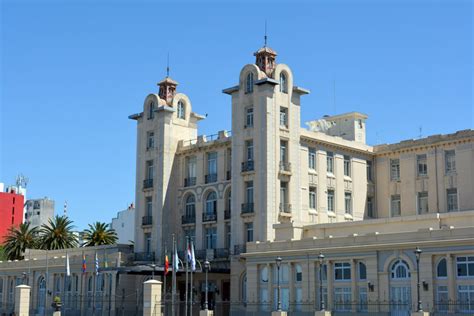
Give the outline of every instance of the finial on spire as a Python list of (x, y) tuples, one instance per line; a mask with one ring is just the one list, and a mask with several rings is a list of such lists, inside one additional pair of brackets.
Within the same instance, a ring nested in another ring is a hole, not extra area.
[(167, 66), (166, 70), (167, 72), (166, 76), (168, 79), (169, 75), (169, 53), (168, 51), (167, 60)]
[(265, 20), (265, 27), (264, 42), (264, 47), (268, 46), (267, 45), (267, 20)]

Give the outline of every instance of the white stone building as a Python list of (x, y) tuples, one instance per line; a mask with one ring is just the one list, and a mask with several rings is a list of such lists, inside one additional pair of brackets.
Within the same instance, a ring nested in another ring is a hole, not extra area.
[(134, 244), (135, 224), (135, 208), (133, 202), (128, 208), (124, 210), (117, 213), (117, 217), (113, 218), (110, 227), (116, 231), (118, 238), (117, 244)]
[(27, 200), (26, 203), (25, 223), (30, 223), (30, 227), (40, 227), (44, 224), (48, 224), (49, 220), (54, 217), (55, 207), (55, 201), (46, 197), (44, 198)]

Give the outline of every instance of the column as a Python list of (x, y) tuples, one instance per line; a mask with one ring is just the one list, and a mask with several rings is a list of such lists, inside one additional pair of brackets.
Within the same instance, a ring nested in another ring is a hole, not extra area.
[(264, 310), (272, 310), (273, 308), (272, 302), (274, 301), (273, 286), (273, 285), (275, 281), (273, 279), (273, 269), (272, 271), (273, 266), (271, 264), (267, 263), (268, 275), (267, 289), (268, 293), (268, 303), (267, 301), (268, 306), (265, 306), (266, 309)]
[[(448, 297), (449, 301), (456, 301), (456, 275), (455, 273), (456, 269), (454, 269), (454, 263), (453, 256), (449, 253), (447, 254), (446, 255), (447, 271), (448, 287)], [(452, 304), (449, 305), (450, 312), (454, 312), (455, 306)]]
[(333, 263), (332, 261), (328, 261), (326, 262), (327, 266), (327, 294), (326, 310), (330, 310), (329, 311), (333, 309), (333, 298), (334, 286), (333, 284), (334, 280)]
[(144, 282), (143, 301), (143, 316), (161, 316), (161, 292), (162, 282), (155, 280), (149, 280)]
[(20, 316), (29, 316), (30, 298), (30, 293), (31, 287), (26, 285), (20, 285), (15, 287), (15, 315)]

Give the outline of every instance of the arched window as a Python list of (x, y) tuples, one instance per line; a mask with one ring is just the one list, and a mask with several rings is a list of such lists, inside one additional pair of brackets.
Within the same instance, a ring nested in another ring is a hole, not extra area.
[(38, 280), (38, 287), (37, 304), (39, 308), (44, 308), (45, 304), (46, 292), (46, 282), (44, 277), (40, 277)]
[(55, 283), (55, 291), (56, 295), (59, 295), (61, 290), (61, 278), (58, 274), (58, 276), (56, 276)]
[(287, 80), (286, 75), (284, 73), (280, 73), (280, 92), (284, 93), (288, 93)]
[(398, 260), (393, 263), (391, 271), (391, 279), (396, 280), (400, 280), (409, 279), (411, 276), (408, 265), (404, 260)]
[(216, 213), (217, 205), (217, 196), (215, 192), (213, 191), (212, 191), (207, 195), (206, 200), (206, 214), (214, 214)]
[(447, 262), (445, 258), (443, 258), (438, 262), (437, 269), (437, 277), (440, 278), (446, 278), (447, 276)]
[(260, 271), (260, 282), (264, 283), (268, 283), (269, 280), (268, 269), (266, 266), (263, 266)]
[(15, 302), (14, 301), (14, 281), (13, 278), (10, 282), (9, 290), (9, 294), (8, 301), (11, 303)]
[(156, 107), (154, 102), (152, 102), (154, 101), (150, 102), (148, 109), (148, 118), (149, 120), (153, 119), (155, 114), (154, 112)]
[(248, 93), (252, 93), (253, 91), (254, 80), (253, 73), (251, 72), (247, 74), (246, 81), (246, 87), (245, 92)]
[(366, 280), (367, 278), (367, 270), (366, 266), (363, 262), (359, 262), (359, 280)]
[(186, 218), (191, 218), (195, 217), (195, 196), (192, 194), (190, 194), (186, 199), (185, 208), (185, 212)]
[(178, 118), (183, 119), (185, 119), (185, 107), (184, 102), (180, 100), (178, 103), (177, 114)]
[(297, 283), (301, 283), (302, 281), (302, 269), (301, 265), (297, 264), (295, 266), (295, 280)]

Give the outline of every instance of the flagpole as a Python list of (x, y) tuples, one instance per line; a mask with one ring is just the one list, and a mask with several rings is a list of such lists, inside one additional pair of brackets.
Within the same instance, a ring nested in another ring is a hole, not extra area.
[(42, 315), (46, 315), (47, 303), (48, 292), (49, 274), (49, 261), (48, 250), (46, 250), (46, 282), (45, 295), (44, 310), (44, 314)]
[[(163, 275), (164, 280), (163, 284), (164, 283), (163, 300), (165, 308), (166, 311), (166, 298), (167, 282), (166, 283), (167, 277), (167, 270), (165, 266), (164, 272)], [(166, 267), (167, 246), (167, 244), (165, 244), (165, 265)]]
[(176, 283), (176, 245), (175, 236), (173, 233), (173, 257), (172, 280), (172, 316), (175, 316), (175, 303)]
[[(193, 300), (193, 266), (191, 266), (190, 275), (190, 301), (189, 312), (189, 316), (192, 316)], [(194, 249), (193, 240), (191, 236), (190, 235), (191, 259), (191, 260), (195, 260), (194, 257)], [(192, 265), (194, 264), (192, 263), (191, 263)]]
[(188, 314), (188, 308), (187, 310), (188, 302), (188, 261), (189, 263), (188, 257), (189, 243), (189, 239), (187, 235), (186, 238), (186, 253), (185, 257), (186, 265), (185, 271), (186, 269), (185, 287), (185, 316), (189, 315)]
[(98, 273), (97, 266), (97, 250), (95, 253), (94, 260), (94, 264), (96, 272), (94, 278), (93, 287), (92, 310), (93, 310), (92, 314), (95, 315), (95, 310), (96, 304), (95, 306), (96, 300), (96, 296), (97, 278)]

